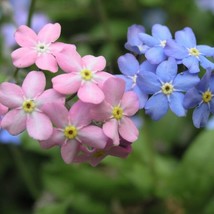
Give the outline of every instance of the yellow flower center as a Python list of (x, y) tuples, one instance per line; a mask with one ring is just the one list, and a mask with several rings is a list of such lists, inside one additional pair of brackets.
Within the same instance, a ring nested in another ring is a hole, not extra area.
[(197, 57), (201, 54), (200, 53), (198, 49), (194, 48), (190, 48), (189, 50), (188, 48), (189, 55), (191, 55)]
[(112, 114), (115, 119), (120, 120), (122, 118), (123, 114), (123, 109), (119, 106), (115, 106), (112, 111)]
[(91, 80), (93, 75), (91, 71), (87, 69), (84, 69), (80, 72), (82, 79), (87, 81)]
[(66, 126), (64, 130), (64, 133), (65, 137), (69, 139), (73, 139), (77, 136), (78, 132), (76, 127), (72, 125), (68, 125), (70, 126)]
[(172, 84), (170, 83), (167, 83), (163, 84), (161, 88), (163, 93), (166, 95), (169, 95), (173, 92), (174, 88)]
[(212, 98), (212, 93), (208, 90), (202, 94), (202, 98), (205, 103), (211, 102), (210, 101)]
[(23, 110), (27, 113), (29, 113), (33, 112), (36, 106), (35, 102), (32, 100), (25, 100), (22, 105)]
[(98, 150), (100, 151), (95, 152), (93, 155), (94, 158), (98, 158), (103, 156), (105, 153), (103, 150)]

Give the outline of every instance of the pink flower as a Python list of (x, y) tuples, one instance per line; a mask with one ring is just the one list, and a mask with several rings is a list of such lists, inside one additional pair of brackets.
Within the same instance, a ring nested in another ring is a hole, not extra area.
[(47, 139), (51, 136), (53, 129), (52, 124), (49, 118), (42, 112), (42, 107), (45, 103), (60, 102), (64, 103), (64, 97), (54, 90), (50, 89), (44, 91), (46, 83), (45, 75), (41, 72), (35, 71), (31, 71), (25, 78), (21, 87), (13, 83), (5, 82), (0, 85), (0, 102), (4, 105), (9, 108), (9, 111), (6, 113), (1, 122), (2, 128), (7, 129), (9, 133), (13, 135), (17, 135), (22, 132), (26, 129), (30, 136), (38, 140), (43, 140)]
[(132, 91), (125, 92), (125, 80), (118, 78), (112, 77), (104, 82), (102, 89), (105, 95), (105, 100), (100, 104), (93, 107), (91, 111), (92, 117), (96, 120), (104, 122), (103, 127), (104, 132), (109, 138), (113, 140), (113, 145), (119, 145), (120, 140), (120, 136), (127, 141), (132, 142), (138, 139), (138, 130), (133, 122), (129, 117), (133, 116), (139, 109), (139, 103), (137, 95)]
[(7, 110), (8, 112), (8, 108), (0, 103), (0, 127), (1, 129), (1, 125), (2, 117), (3, 115), (6, 114)]
[(43, 109), (50, 118), (55, 126), (52, 136), (48, 140), (44, 141), (40, 141), (42, 148), (49, 148), (56, 145), (61, 145), (61, 153), (62, 157), (66, 163), (72, 163), (75, 156), (78, 153), (81, 146), (87, 146), (99, 149), (103, 149), (105, 146), (108, 138), (104, 134), (101, 128), (90, 124), (91, 124), (91, 120), (89, 112), (88, 105), (78, 100), (72, 107), (69, 112), (64, 105), (58, 103), (50, 104), (45, 105)]
[(56, 56), (59, 65), (65, 72), (69, 72), (66, 74), (62, 74), (57, 76), (52, 79), (53, 84), (53, 88), (57, 91), (64, 94), (69, 95), (77, 93), (77, 95), (81, 101), (88, 103), (92, 103), (96, 104), (101, 103), (104, 99), (104, 94), (101, 88), (101, 86), (105, 80), (111, 76), (111, 74), (101, 71), (105, 68), (106, 62), (105, 58), (101, 56), (96, 57), (89, 55), (82, 57), (78, 54), (76, 50), (68, 46), (59, 53)]
[[(57, 72), (58, 68), (57, 62), (55, 56), (59, 51), (61, 51), (65, 44), (58, 42), (54, 42), (59, 38), (61, 31), (61, 27), (58, 23), (52, 24), (47, 24), (39, 31), (38, 35), (30, 28), (28, 26), (22, 25), (18, 28), (15, 34), (15, 40), (21, 47), (11, 53), (13, 63), (15, 67), (22, 68), (29, 67), (35, 63), (37, 67), (43, 70), (48, 70), (53, 73)], [(76, 48), (72, 45), (67, 45), (71, 47)]]
[(77, 155), (76, 156), (74, 160), (75, 163), (88, 162), (90, 165), (95, 166), (96, 166), (108, 155), (122, 158), (126, 158), (132, 150), (131, 143), (127, 142), (122, 139), (119, 146), (114, 146), (113, 147), (112, 142), (108, 141), (108, 142), (104, 149), (98, 149), (94, 148), (92, 149), (88, 149), (85, 147), (81, 147), (79, 154)]

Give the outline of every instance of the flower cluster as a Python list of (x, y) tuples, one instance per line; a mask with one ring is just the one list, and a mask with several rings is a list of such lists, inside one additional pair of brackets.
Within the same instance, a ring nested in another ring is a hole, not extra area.
[[(168, 27), (158, 24), (153, 25), (151, 35), (147, 34), (143, 26), (133, 24), (128, 30), (127, 41), (124, 47), (130, 52), (118, 58), (118, 64), (121, 74), (114, 75), (105, 71), (106, 61), (102, 55), (97, 57), (90, 55), (82, 56), (78, 53), (75, 45), (57, 41), (61, 33), (61, 27), (59, 23), (47, 24), (37, 33), (27, 26), (22, 25), (16, 30), (15, 39), (19, 47), (11, 53), (13, 65), (18, 69), (27, 68), (28, 72), (20, 85), (13, 82), (4, 82), (0, 84), (0, 126), (11, 134), (16, 136), (26, 130), (30, 137), (37, 139), (42, 148), (60, 147), (62, 157), (65, 163), (74, 163), (87, 162), (93, 166), (95, 166), (108, 155), (126, 158), (131, 151), (132, 143), (138, 139), (138, 130), (131, 117), (142, 109), (154, 120), (159, 120), (170, 110), (179, 117), (186, 116), (188, 109), (193, 109), (193, 125), (198, 128), (206, 126), (210, 113), (214, 113), (214, 76), (212, 72), (214, 65), (212, 61), (214, 54), (214, 48), (206, 45), (197, 45), (195, 36), (191, 28), (187, 27), (175, 33), (174, 39)], [(53, 74), (48, 79), (48, 72)]]
[(214, 100), (213, 77), (212, 71), (214, 67), (213, 59), (214, 55), (214, 48), (207, 45), (198, 45), (194, 34), (191, 28), (187, 27), (174, 33), (174, 39), (167, 26), (157, 24), (153, 25), (151, 35), (146, 33), (142, 25), (132, 25), (128, 30), (128, 40), (124, 47), (131, 52), (119, 57), (118, 64), (122, 75), (117, 75), (126, 81), (126, 90), (135, 92), (138, 96), (140, 104), (140, 108), (145, 110), (145, 113), (149, 115), (153, 120), (159, 120), (166, 114), (169, 108), (178, 117), (186, 116), (188, 109), (194, 108), (192, 119), (194, 126), (198, 128), (203, 127), (207, 124), (210, 113), (214, 113), (213, 104)]
[[(14, 66), (18, 69), (23, 68), (27, 68), (28, 72), (23, 80), (21, 85), (13, 82), (4, 82), (0, 84), (0, 102), (1, 128), (5, 129), (11, 134), (16, 136), (26, 130), (30, 137), (37, 140), (43, 148), (50, 148), (54, 146), (59, 146), (63, 160), (67, 163), (82, 162), (87, 162), (93, 166), (97, 165), (102, 159), (108, 155), (122, 157), (126, 157), (131, 151), (131, 144), (138, 139), (138, 130), (131, 119), (139, 109), (139, 103), (138, 98), (135, 92), (125, 92), (126, 85), (125, 81), (105, 71), (106, 61), (103, 56), (96, 57), (91, 55), (81, 56), (77, 51), (75, 45), (56, 41), (60, 38), (61, 28), (59, 23), (51, 24), (47, 24), (37, 33), (27, 26), (22, 25), (16, 30), (15, 37), (16, 42), (20, 47), (13, 51), (11, 55)], [(47, 72), (55, 73), (53, 78), (47, 79)], [(52, 83), (49, 88), (49, 84), (48, 79)], [(36, 69), (30, 70), (33, 65)]]

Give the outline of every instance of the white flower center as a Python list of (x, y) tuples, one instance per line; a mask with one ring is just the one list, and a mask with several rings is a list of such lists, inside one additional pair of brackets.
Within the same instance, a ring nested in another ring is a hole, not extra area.
[(199, 50), (196, 48), (188, 48), (189, 55), (193, 56), (198, 57), (200, 54)]
[(166, 45), (166, 40), (161, 40), (160, 42), (160, 46), (164, 48)]
[(43, 42), (38, 42), (35, 47), (36, 52), (40, 55), (45, 53), (49, 53), (50, 52), (50, 48), (48, 47), (51, 45)]

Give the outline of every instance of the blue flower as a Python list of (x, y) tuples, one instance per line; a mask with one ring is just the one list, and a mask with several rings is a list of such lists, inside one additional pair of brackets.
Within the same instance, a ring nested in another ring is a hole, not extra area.
[(210, 113), (214, 113), (214, 98), (213, 100), (214, 92), (214, 76), (209, 69), (207, 71), (200, 81), (195, 87), (188, 90), (184, 98), (184, 100), (183, 104), (186, 109), (195, 108), (192, 117), (194, 126), (198, 128), (203, 127), (207, 124), (209, 117)]
[(137, 82), (143, 92), (152, 95), (148, 100), (145, 105), (145, 112), (150, 115), (153, 120), (158, 120), (164, 116), (167, 112), (169, 108), (179, 117), (186, 115), (186, 111), (183, 105), (184, 92), (193, 87), (200, 81), (199, 77), (195, 74), (195, 75), (191, 74), (187, 71), (177, 74), (177, 64), (174, 58), (169, 58), (168, 60), (161, 63), (157, 68), (156, 73), (143, 71), (139, 76)]
[(140, 33), (139, 36), (140, 40), (146, 45), (149, 47), (147, 51), (145, 52), (145, 56), (148, 61), (153, 64), (158, 64), (167, 59), (167, 57), (164, 52), (164, 49), (167, 42), (167, 40), (172, 38), (172, 36), (167, 26), (156, 24), (152, 27), (152, 36), (145, 33)]
[(142, 41), (138, 38), (139, 33), (145, 32), (145, 30), (143, 26), (134, 24), (135, 25), (131, 25), (128, 29), (127, 38), (127, 42), (125, 44), (125, 48), (130, 51), (136, 54), (140, 54), (145, 53), (148, 47), (142, 43)]
[(122, 75), (116, 75), (125, 80), (126, 84), (126, 91), (130, 91), (131, 90), (135, 92), (138, 96), (140, 104), (140, 108), (143, 108), (149, 96), (141, 91), (139, 86), (137, 83), (137, 79), (139, 75), (142, 71), (153, 71), (153, 73), (156, 69), (156, 67), (155, 65), (151, 65), (148, 61), (144, 61), (143, 63), (139, 64), (138, 60), (136, 59), (134, 55), (128, 53), (124, 55), (119, 57), (118, 60), (118, 65)]
[(214, 63), (213, 63), (206, 58), (206, 57), (210, 57), (214, 55), (214, 48), (211, 47), (206, 45), (197, 45), (195, 36), (191, 28), (187, 27), (182, 30), (175, 33), (175, 40), (168, 40), (166, 46), (164, 50), (165, 54), (171, 57), (173, 57), (179, 62), (177, 63), (182, 63), (188, 68), (190, 73), (197, 73), (200, 71), (199, 64), (204, 68), (207, 69), (209, 68), (214, 69)]
[(20, 136), (21, 135), (14, 136), (10, 134), (5, 130), (4, 129), (0, 129), (0, 143), (7, 144), (19, 144), (21, 143)]

